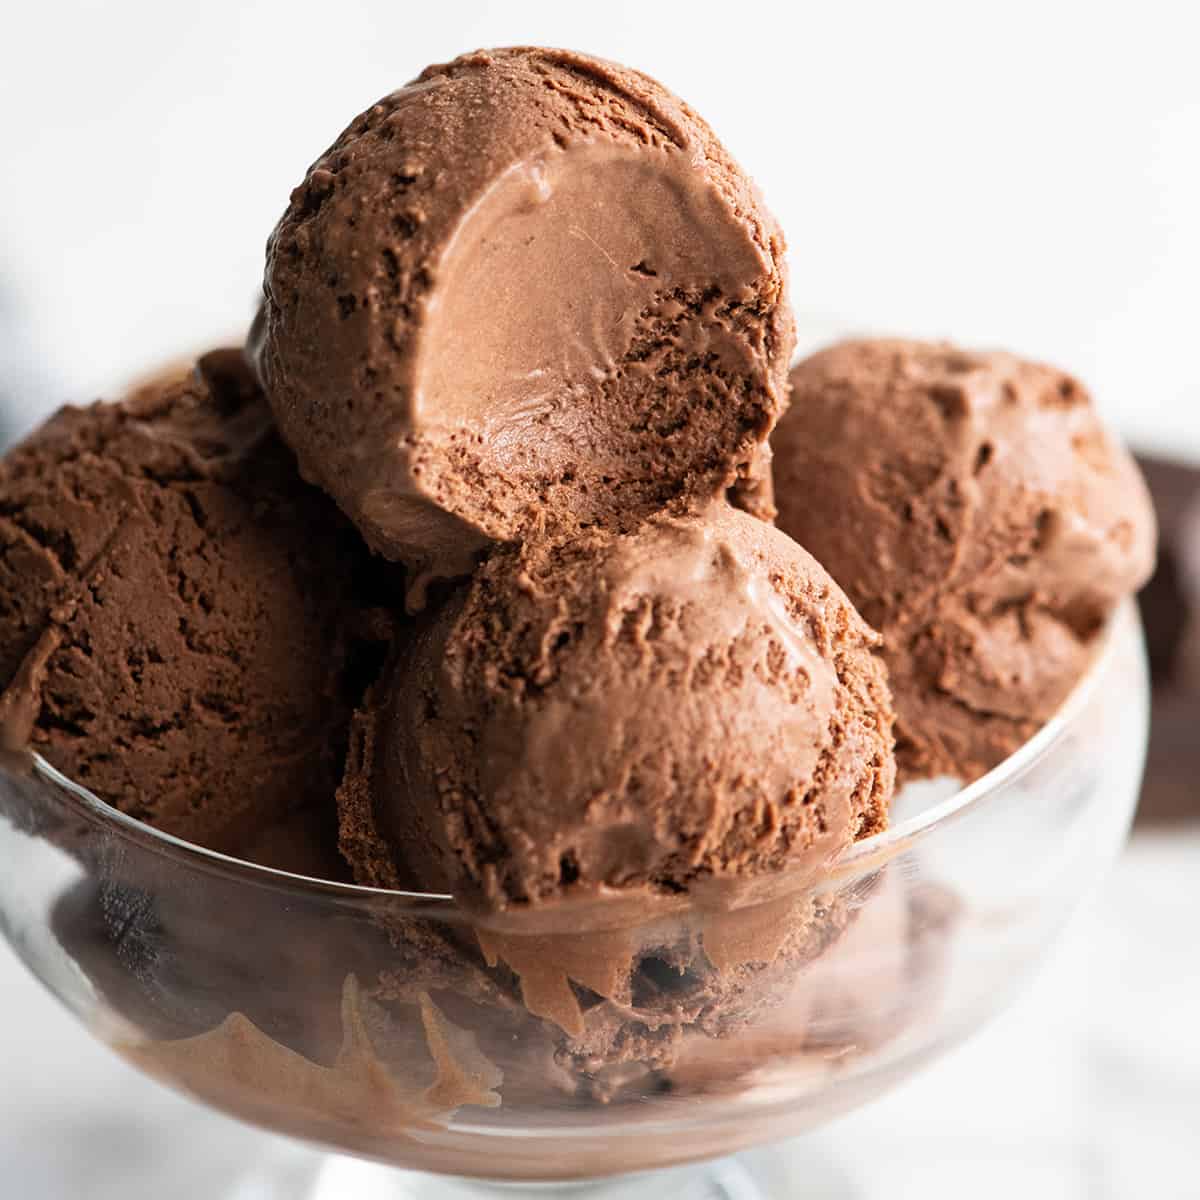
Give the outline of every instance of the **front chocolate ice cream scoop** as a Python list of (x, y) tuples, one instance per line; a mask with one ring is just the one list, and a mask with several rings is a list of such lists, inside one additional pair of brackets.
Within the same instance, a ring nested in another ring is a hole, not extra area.
[(251, 347), (282, 431), (309, 477), (332, 494), (375, 549), (416, 569), (417, 576), (465, 574), (479, 548), (539, 531), (594, 526), (623, 529), (669, 506), (685, 507), (743, 483), (754, 501), (756, 454), (782, 408), (794, 331), (786, 299), (783, 237), (752, 185), (700, 118), (661, 86), (638, 72), (571, 52), (523, 48), (476, 53), (434, 68), (361, 114), (311, 169), (269, 241), (264, 307)]
[(361, 881), (453, 892), (466, 902), (492, 911), (602, 894), (673, 896), (723, 882), (743, 883), (787, 868), (792, 881), (821, 871), (851, 841), (883, 828), (892, 787), (891, 708), (875, 636), (815, 560), (777, 530), (720, 502), (705, 518), (658, 519), (630, 535), (603, 534), (497, 552), (404, 649), (358, 723), (352, 772), (342, 791), (344, 847)]

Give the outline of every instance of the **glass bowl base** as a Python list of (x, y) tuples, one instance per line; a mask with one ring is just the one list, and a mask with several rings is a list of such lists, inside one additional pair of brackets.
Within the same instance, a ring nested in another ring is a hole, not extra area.
[(415, 1172), (402, 1171), (352, 1158), (332, 1156), (324, 1161), (305, 1200), (479, 1200), (655, 1200), (799, 1200), (819, 1196), (826, 1200), (851, 1200), (855, 1192), (846, 1175), (824, 1155), (809, 1153), (803, 1141), (784, 1143), (712, 1162), (593, 1181), (530, 1184), (453, 1179)]

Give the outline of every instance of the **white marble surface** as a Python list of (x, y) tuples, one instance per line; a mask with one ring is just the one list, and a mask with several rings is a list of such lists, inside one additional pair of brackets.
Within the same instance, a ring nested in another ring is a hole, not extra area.
[[(794, 1146), (792, 1153), (810, 1165), (810, 1200), (1131, 1200), (1200, 1197), (1200, 975), (1194, 920), (1200, 908), (1200, 834), (1200, 830), (1138, 838), (1070, 929), (1053, 959), (1018, 1004), (975, 1039), (887, 1097)], [(83, 1033), (4, 949), (0, 954), (0, 986), (5, 1020), (0, 1027), (0, 1198), (10, 1200), (223, 1200), (259, 1154), (291, 1165), (298, 1197), (312, 1161), (305, 1151), (205, 1111), (139, 1075)]]

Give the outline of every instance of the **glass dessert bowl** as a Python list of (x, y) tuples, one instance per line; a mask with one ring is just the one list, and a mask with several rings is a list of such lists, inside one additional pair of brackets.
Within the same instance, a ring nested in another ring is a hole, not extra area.
[(288, 874), (224, 857), (166, 836), (112, 809), (35, 757), (8, 754), (0, 767), (0, 909), (5, 935), (28, 967), (94, 1034), (144, 1071), (226, 1112), (330, 1150), (312, 1197), (486, 1196), (493, 1189), (580, 1187), (597, 1195), (665, 1194), (664, 1167), (677, 1196), (758, 1196), (755, 1172), (724, 1156), (806, 1131), (872, 1099), (978, 1028), (1012, 997), (1124, 839), (1137, 798), (1146, 738), (1148, 695), (1140, 631), (1131, 602), (1114, 615), (1097, 660), (1056, 717), (1018, 752), (972, 786), (910, 785), (897, 800), (890, 830), (852, 845), (815, 887), (781, 878), (732, 902), (700, 891), (666, 898), (652, 912), (615, 902), (540, 914), (536, 922), (482, 918), (445, 897), (387, 892)]

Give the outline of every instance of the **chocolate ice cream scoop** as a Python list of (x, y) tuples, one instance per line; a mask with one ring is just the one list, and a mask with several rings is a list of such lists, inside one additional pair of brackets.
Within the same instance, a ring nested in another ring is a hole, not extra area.
[(944, 344), (881, 340), (843, 343), (801, 362), (792, 372), (793, 404), (772, 438), (779, 525), (818, 557), (870, 622), (882, 630), (897, 710), (897, 754), (902, 773), (975, 778), (1015, 750), (1052, 714), (1089, 664), (1101, 626), (1115, 603), (1145, 582), (1154, 560), (1154, 519), (1145, 485), (1133, 461), (1103, 427), (1082, 384), (1060, 371), (1003, 353), (973, 353)]
[(332, 805), (352, 706), (358, 588), (372, 570), (369, 553), (334, 504), (299, 478), (292, 455), (275, 434), (268, 407), (235, 350), (205, 355), (196, 368), (146, 386), (121, 403), (64, 409), (10, 452), (0, 465), (0, 687), (0, 729), (10, 750), (30, 743), (59, 769), (112, 804), (168, 832), (218, 849), (238, 851), (245, 839), (298, 807)]
[[(786, 299), (783, 237), (752, 184), (697, 115), (657, 83), (640, 73), (573, 52), (521, 48), (475, 53), (434, 68), (361, 114), (308, 172), (269, 242), (263, 310), (251, 346), (282, 432), (309, 478), (329, 491), (378, 551), (436, 575), (465, 574), (475, 552), (492, 541), (581, 526), (626, 528), (670, 505), (685, 507), (739, 483), (783, 407), (794, 328)], [(747, 481), (751, 505), (762, 481)]]
[(563, 543), (535, 542), (498, 551), (403, 650), (357, 724), (348, 778), (341, 791), (344, 850), (361, 881), (453, 891), (469, 904), (492, 910), (612, 893), (672, 895), (713, 881), (744, 880), (785, 869), (818, 871), (849, 842), (883, 828), (892, 789), (891, 706), (875, 637), (820, 565), (779, 531), (720, 502), (701, 518), (657, 519), (632, 535), (587, 534)]

